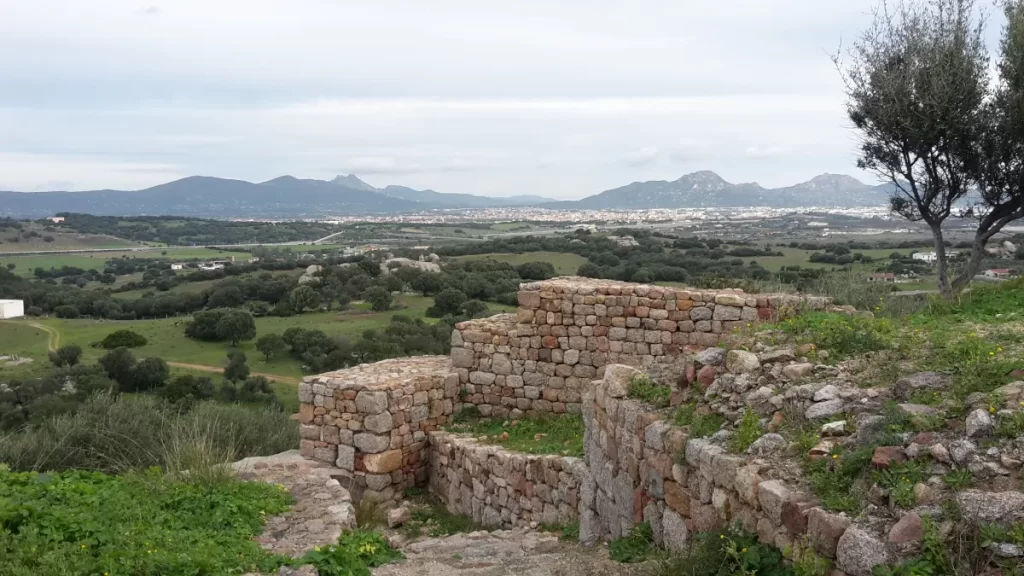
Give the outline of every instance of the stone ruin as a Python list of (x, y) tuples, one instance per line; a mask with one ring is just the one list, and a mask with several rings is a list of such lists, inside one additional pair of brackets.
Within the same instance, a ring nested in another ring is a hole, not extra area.
[[(671, 413), (627, 396), (631, 378), (644, 372), (671, 386), (673, 406), (690, 399), (690, 382), (701, 382), (709, 409), (736, 423), (748, 408), (765, 418), (793, 409), (819, 424), (842, 412), (857, 414), (857, 428), (868, 430), (890, 391), (861, 388), (843, 379), (834, 366), (814, 365), (798, 352), (749, 341), (728, 351), (723, 346), (741, 343), (735, 329), (812, 309), (851, 312), (822, 298), (787, 295), (750, 295), (737, 290), (699, 291), (569, 277), (522, 285), (518, 312), (459, 323), (453, 333), (451, 355), (395, 359), (305, 378), (300, 387), (301, 455), (336, 466), (354, 497), (386, 502), (400, 501), (403, 488), (426, 485), (454, 513), (464, 514), (490, 528), (579, 523), (581, 541), (587, 545), (624, 536), (639, 522), (649, 522), (657, 543), (673, 551), (684, 548), (692, 535), (739, 522), (765, 543), (783, 549), (799, 543), (836, 562), (837, 568), (853, 576), (870, 576), (873, 566), (908, 555), (920, 539), (921, 519), (915, 512), (898, 518), (831, 513), (820, 506), (801, 477), (781, 458), (789, 443), (772, 428), (742, 454), (730, 454), (723, 448), (731, 432), (723, 429), (709, 438), (690, 438), (686, 428), (672, 423)], [(499, 419), (534, 414), (580, 413), (585, 423), (585, 458), (521, 454), (441, 429), (466, 407)], [(966, 490), (955, 495), (968, 518), (999, 522), (1024, 521), (1024, 493)], [(998, 466), (958, 452), (953, 458), (973, 458), (972, 469), (999, 475)], [(938, 450), (911, 442), (908, 450)], [(1021, 463), (1003, 453), (1003, 464)], [(830, 446), (817, 446), (818, 453), (828, 455)]]

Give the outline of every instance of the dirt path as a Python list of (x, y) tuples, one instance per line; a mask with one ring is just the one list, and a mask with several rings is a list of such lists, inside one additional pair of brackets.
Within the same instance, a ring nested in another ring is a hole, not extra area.
[[(225, 367), (176, 362), (169, 362), (166, 363), (170, 366), (195, 370), (200, 371), (222, 373)], [(296, 378), (277, 375), (266, 373), (254, 372), (250, 372), (250, 376), (261, 376), (271, 380), (298, 385), (301, 381)]]
[[(48, 337), (47, 344), (49, 351), (54, 351), (60, 347), (61, 335), (58, 329), (35, 322), (27, 322), (28, 325), (46, 332)], [(169, 366), (189, 369), (206, 372), (219, 373), (223, 372), (224, 367), (167, 361)], [(271, 380), (298, 385), (301, 380), (297, 378), (257, 372), (251, 372), (251, 376), (261, 376)]]

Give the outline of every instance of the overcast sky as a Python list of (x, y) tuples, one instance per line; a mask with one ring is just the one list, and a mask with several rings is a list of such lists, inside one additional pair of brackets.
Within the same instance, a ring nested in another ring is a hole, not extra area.
[(487, 195), (535, 194), (573, 199), (639, 180), (674, 179), (687, 172), (710, 168), (732, 182), (756, 181), (766, 186), (789, 185), (827, 171), (872, 179), (855, 168), (855, 138), (844, 115), (841, 82), (828, 56), (868, 24), (874, 0), (512, 0), (164, 0), (0, 0), (0, 189), (35, 190), (136, 189), (195, 174), (262, 181), (284, 174), (321, 179), (352, 172), (375, 186), (390, 184)]

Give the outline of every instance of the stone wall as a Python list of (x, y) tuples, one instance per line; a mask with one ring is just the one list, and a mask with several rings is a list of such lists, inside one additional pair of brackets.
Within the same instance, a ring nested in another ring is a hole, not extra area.
[(887, 544), (862, 528), (851, 527), (851, 518), (819, 508), (813, 497), (783, 479), (773, 466), (777, 461), (754, 456), (730, 454), (709, 439), (690, 439), (682, 428), (667, 421), (667, 413), (626, 397), (630, 377), (636, 372), (632, 367), (609, 366), (604, 380), (597, 382), (584, 398), (585, 450), (592, 486), (582, 486), (580, 515), (580, 539), (586, 543), (623, 537), (638, 522), (649, 522), (656, 541), (670, 550), (683, 550), (691, 535), (738, 524), (758, 535), (760, 541), (783, 550), (806, 537), (806, 541), (819, 555), (835, 560), (840, 569), (854, 576), (870, 576), (871, 568), (866, 562), (894, 558)]
[(580, 484), (589, 474), (582, 459), (549, 455), (531, 455), (505, 450), (498, 446), (482, 444), (467, 436), (436, 431), (429, 434), (431, 450), (429, 487), (431, 491), (441, 499), (452, 513), (462, 514), (487, 527), (520, 527), (540, 524), (563, 525), (578, 522)]
[(646, 367), (659, 363), (675, 363), (681, 355), (718, 344), (732, 335), (734, 329), (762, 321), (773, 320), (803, 308), (824, 309), (828, 304), (827, 298), (786, 295), (750, 295), (737, 290), (699, 291), (565, 276), (546, 281), (523, 284), (518, 295), (520, 307), (516, 313), (459, 323), (452, 335), (452, 360), (463, 389), (461, 403), (476, 405), (484, 415), (515, 416), (528, 412), (579, 413), (581, 396), (595, 379), (601, 378), (606, 364), (623, 364)]
[(449, 423), (458, 393), (458, 376), (452, 369), (450, 359), (441, 355), (387, 360), (305, 378), (299, 387), (300, 407), (300, 451), (305, 457), (333, 464), (348, 475), (348, 487), (357, 499), (364, 497), (384, 501), (400, 498), (402, 489), (426, 482), (429, 457), (427, 433)]

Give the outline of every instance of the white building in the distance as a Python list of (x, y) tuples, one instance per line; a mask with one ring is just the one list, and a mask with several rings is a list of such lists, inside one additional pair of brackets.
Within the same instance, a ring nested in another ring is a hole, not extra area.
[(24, 316), (24, 304), (23, 300), (0, 300), (0, 319), (7, 319), (16, 318)]

